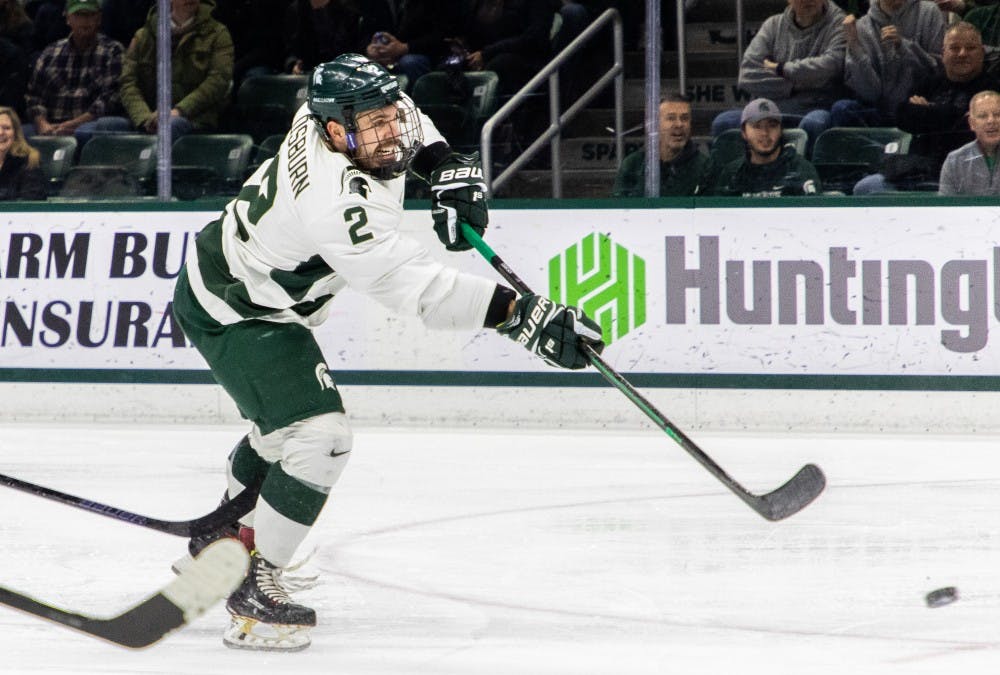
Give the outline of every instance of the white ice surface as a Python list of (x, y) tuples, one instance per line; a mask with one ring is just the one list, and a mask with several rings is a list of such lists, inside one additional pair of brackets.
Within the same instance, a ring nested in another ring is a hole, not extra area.
[[(322, 586), (298, 595), (320, 615), (311, 648), (296, 655), (233, 651), (221, 644), (227, 614), (221, 606), (147, 651), (131, 652), (0, 606), (0, 673), (224, 673), (273, 675), (277, 673), (515, 675), (649, 674), (704, 675), (984, 674), (1000, 672), (1000, 438), (977, 436), (901, 436), (697, 434), (695, 441), (736, 479), (757, 493), (775, 488), (810, 460), (825, 469), (830, 486), (817, 502), (786, 521), (771, 524), (750, 511), (662, 432), (501, 433), (494, 430), (358, 429), (351, 462), (301, 553), (318, 548), (305, 571), (321, 574)], [(7, 425), (0, 429), (0, 473), (168, 520), (192, 518), (213, 509), (222, 490), (221, 468), (229, 449), (245, 430), (240, 426), (94, 425)], [(0, 487), (0, 584), (83, 614), (111, 616), (169, 581), (169, 563), (185, 551), (185, 541)], [(929, 590), (956, 585), (962, 597), (952, 605), (929, 610), (922, 599)]]

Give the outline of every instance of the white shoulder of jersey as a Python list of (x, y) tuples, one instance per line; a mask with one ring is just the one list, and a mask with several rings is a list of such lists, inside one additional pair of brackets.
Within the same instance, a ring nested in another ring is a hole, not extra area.
[[(460, 273), (439, 263), (414, 239), (401, 235), (398, 229), (403, 216), (404, 176), (381, 181), (360, 170), (342, 153), (330, 151), (317, 128), (306, 118), (308, 110), (299, 110), (282, 150), (279, 183), (290, 189), (303, 233), (331, 268), (354, 289), (371, 297), (386, 307), (403, 314), (419, 316), (427, 326), (441, 328), (480, 328), (496, 283), (486, 279)], [(307, 175), (294, 177), (296, 145), (302, 142)], [(443, 139), (428, 120), (432, 143)], [(295, 191), (296, 179), (303, 187)]]

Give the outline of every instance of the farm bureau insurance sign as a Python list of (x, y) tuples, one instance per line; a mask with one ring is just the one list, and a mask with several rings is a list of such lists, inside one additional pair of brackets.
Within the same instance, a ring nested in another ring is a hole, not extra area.
[[(487, 240), (530, 286), (578, 298), (595, 312), (611, 343), (604, 355), (621, 372), (909, 375), (1000, 375), (1000, 348), (990, 332), (1000, 321), (1000, 227), (990, 207), (602, 209), (586, 210), (493, 210)], [(7, 212), (0, 221), (0, 368), (200, 369), (205, 365), (180, 332), (170, 313), (173, 283), (195, 235), (216, 212)], [(316, 333), (332, 369), (551, 371), (512, 344), (489, 333), (426, 331), (416, 319), (397, 317), (350, 291), (334, 300), (329, 321)], [(428, 212), (407, 210), (404, 228), (444, 261), (488, 278), (496, 275), (476, 253), (446, 254), (434, 237)]]

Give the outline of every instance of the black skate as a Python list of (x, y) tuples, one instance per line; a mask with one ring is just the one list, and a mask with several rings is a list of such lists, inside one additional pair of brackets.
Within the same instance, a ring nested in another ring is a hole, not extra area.
[(282, 569), (272, 565), (255, 550), (251, 555), (251, 563), (246, 579), (228, 599), (226, 607), (232, 617), (231, 625), (224, 635), (224, 644), (233, 648), (280, 651), (298, 651), (310, 645), (309, 628), (316, 625), (315, 610), (293, 602), (281, 582)]
[[(196, 556), (211, 544), (224, 538), (231, 538), (240, 540), (249, 552), (253, 547), (253, 530), (235, 523), (224, 525), (209, 533), (191, 538), (188, 543), (188, 555), (181, 557), (172, 564), (172, 570), (178, 574), (193, 562)], [(230, 500), (226, 492), (220, 502), (220, 506), (225, 504)]]

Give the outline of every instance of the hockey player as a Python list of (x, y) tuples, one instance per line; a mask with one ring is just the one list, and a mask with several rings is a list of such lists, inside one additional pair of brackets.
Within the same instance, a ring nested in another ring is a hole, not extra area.
[[(310, 329), (325, 320), (330, 300), (349, 286), (397, 312), (419, 317), (427, 327), (471, 330), (490, 328), (518, 342), (553, 366), (576, 369), (587, 365), (581, 344), (603, 349), (599, 327), (579, 310), (536, 295), (521, 296), (483, 277), (461, 273), (438, 262), (419, 243), (400, 234), (405, 175), (408, 169), (432, 185), (434, 230), (448, 250), (469, 250), (458, 226), (465, 221), (481, 234), (487, 225), (486, 189), (477, 157), (454, 154), (434, 126), (400, 90), (394, 76), (361, 55), (347, 54), (314, 68), (308, 83), (307, 96), (276, 156), (260, 166), (218, 218), (202, 229), (177, 283), (173, 306), (174, 316), (253, 427), (229, 455), (227, 499), (249, 486), (261, 486), (254, 513), (241, 521), (244, 535), (252, 525), (251, 568), (244, 582), (226, 603), (233, 620), (223, 639), (228, 646), (255, 649), (302, 649), (311, 642), (307, 630), (317, 622), (314, 610), (292, 601), (280, 575), (317, 518), (351, 453), (352, 434), (338, 389)], [(207, 541), (192, 540), (189, 549), (195, 554)]]

